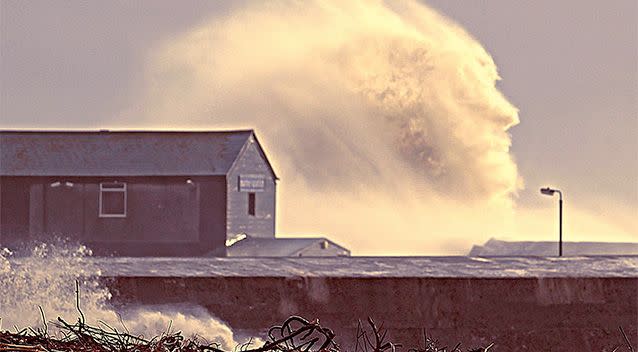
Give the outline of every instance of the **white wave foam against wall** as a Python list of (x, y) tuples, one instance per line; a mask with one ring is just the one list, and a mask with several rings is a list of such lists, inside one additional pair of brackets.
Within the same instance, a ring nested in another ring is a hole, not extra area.
[(150, 307), (138, 306), (117, 312), (108, 305), (111, 293), (99, 284), (100, 269), (87, 258), (91, 254), (89, 249), (83, 246), (41, 244), (35, 246), (28, 255), (17, 263), (8, 261), (11, 253), (4, 249), (0, 255), (0, 330), (31, 328), (44, 328), (44, 323), (40, 308), (44, 312), (49, 332), (55, 334), (56, 330), (54, 322), (59, 317), (70, 323), (75, 323), (80, 316), (76, 303), (76, 280), (80, 285), (80, 308), (88, 324), (110, 330), (110, 326), (122, 332), (128, 331), (137, 336), (141, 335), (149, 339), (165, 332), (171, 326), (172, 332), (181, 331), (187, 337), (196, 335), (217, 343), (225, 350), (233, 349), (237, 344), (229, 327), (213, 317), (203, 307), (191, 306), (174, 306)]

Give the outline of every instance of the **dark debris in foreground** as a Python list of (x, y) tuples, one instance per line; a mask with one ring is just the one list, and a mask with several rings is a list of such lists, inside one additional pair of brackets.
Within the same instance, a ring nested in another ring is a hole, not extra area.
[[(31, 352), (181, 352), (226, 352), (221, 349), (219, 344), (207, 342), (199, 337), (185, 338), (180, 332), (168, 333), (149, 339), (122, 332), (104, 323), (99, 327), (86, 325), (83, 315), (75, 324), (71, 324), (60, 318), (53, 323), (60, 331), (59, 336), (51, 336), (45, 324), (45, 328), (33, 329), (29, 328), (14, 332), (0, 330), (0, 351)], [(291, 316), (282, 325), (272, 327), (268, 332), (268, 340), (259, 347), (255, 347), (251, 342), (236, 346), (234, 352), (268, 352), (272, 351), (293, 352), (337, 352), (342, 351), (334, 340), (335, 336), (332, 330), (321, 326), (316, 320), (312, 322), (297, 316)], [(369, 317), (366, 325), (359, 322), (355, 347), (353, 352), (395, 352), (403, 346), (387, 341), (387, 330), (379, 326)], [(407, 350), (410, 352), (461, 352), (460, 344), (452, 349), (437, 346), (437, 342), (424, 335), (424, 346)], [(470, 349), (469, 352), (487, 352), (494, 344), (482, 348)]]

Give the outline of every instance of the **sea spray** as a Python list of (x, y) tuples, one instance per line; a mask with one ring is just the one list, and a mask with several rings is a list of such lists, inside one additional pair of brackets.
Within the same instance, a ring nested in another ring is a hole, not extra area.
[(41, 243), (35, 245), (24, 253), (19, 252), (15, 254), (5, 251), (3, 257), (3, 269), (0, 273), (0, 315), (3, 319), (3, 328), (14, 327), (41, 326), (43, 322), (38, 307), (41, 307), (45, 314), (52, 314), (54, 319), (59, 316), (67, 320), (75, 320), (79, 313), (76, 306), (75, 281), (79, 282), (81, 289), (81, 308), (94, 319), (103, 319), (109, 321), (113, 312), (104, 309), (104, 304), (110, 297), (109, 291), (101, 287), (96, 279), (100, 274), (100, 270), (84, 259), (92, 253), (86, 246)]
[[(500, 79), (495, 62), (485, 49), (464, 29), (420, 2), (410, 0), (296, 1), (238, 3), (229, 13), (214, 15), (185, 32), (171, 35), (148, 52), (142, 91), (133, 104), (111, 122), (122, 127), (185, 129), (254, 128), (281, 180), (278, 190), (279, 233), (300, 234), (325, 233), (357, 254), (464, 253), (473, 243), (485, 241), (491, 234), (508, 235), (515, 227), (513, 201), (522, 184), (511, 149), (510, 128), (519, 122), (517, 110), (501, 93), (495, 83)], [(401, 241), (387, 241), (388, 234), (400, 234)]]
[(98, 282), (101, 275), (100, 268), (90, 260), (91, 250), (85, 246), (59, 243), (53, 244), (41, 243), (34, 246), (25, 253), (13, 253), (5, 248), (0, 250), (0, 329), (27, 328), (44, 328), (44, 323), (41, 308), (50, 333), (55, 333), (55, 325), (50, 323), (59, 317), (68, 322), (75, 322), (80, 316), (76, 299), (76, 282), (80, 283), (79, 307), (89, 324), (104, 327), (104, 323), (121, 331), (150, 338), (165, 332), (170, 328), (174, 331), (180, 331), (186, 336), (196, 335), (216, 343), (226, 350), (234, 348), (237, 344), (230, 328), (209, 314), (204, 308), (192, 305), (174, 306), (139, 306), (129, 307), (117, 312), (109, 305), (110, 291)]
[(147, 95), (131, 116), (146, 117), (158, 125), (186, 126), (199, 124), (256, 127), (268, 140), (275, 141), (269, 154), (286, 173), (302, 177), (312, 188), (357, 187), (362, 182), (394, 182), (396, 176), (403, 180), (413, 176), (436, 190), (462, 198), (487, 199), (510, 196), (520, 188), (518, 172), (509, 150), (511, 140), (507, 130), (519, 122), (517, 110), (497, 89), (496, 81), (500, 79), (494, 61), (484, 48), (462, 28), (425, 5), (409, 0), (374, 1), (370, 0), (340, 1), (278, 1), (264, 4), (249, 2), (223, 17), (216, 17), (184, 34), (172, 37), (150, 53), (147, 68)]

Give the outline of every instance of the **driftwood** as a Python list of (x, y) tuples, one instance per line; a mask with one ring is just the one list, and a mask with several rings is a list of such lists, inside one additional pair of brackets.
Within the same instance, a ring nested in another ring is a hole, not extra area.
[[(224, 352), (217, 343), (207, 343), (197, 338), (185, 338), (180, 332), (163, 334), (149, 340), (120, 331), (102, 322), (100, 327), (92, 326), (85, 323), (83, 314), (74, 325), (60, 318), (54, 323), (64, 337), (58, 338), (49, 335), (47, 326), (35, 330), (29, 328), (14, 332), (0, 331), (0, 351), (33, 352), (151, 352)], [(234, 352), (268, 352), (272, 351), (291, 352), (339, 352), (340, 348), (334, 340), (335, 335), (332, 330), (321, 326), (316, 320), (312, 322), (297, 316), (291, 316), (282, 325), (272, 327), (268, 332), (268, 340), (260, 347), (252, 347), (251, 342), (236, 347)], [(402, 345), (387, 341), (387, 331), (382, 327), (377, 327), (372, 319), (368, 318), (369, 328), (364, 328), (360, 321), (357, 333), (355, 352), (395, 352)], [(433, 340), (426, 338), (426, 344), (424, 348), (410, 349), (409, 352), (449, 352), (445, 348), (438, 348)], [(473, 352), (487, 352), (490, 347), (469, 350)], [(461, 351), (458, 344), (451, 352)]]
[[(40, 308), (44, 327), (36, 329), (28, 328), (16, 332), (0, 331), (0, 352), (9, 351), (32, 351), (55, 352), (67, 351), (88, 352), (204, 352), (223, 352), (219, 344), (206, 342), (197, 337), (185, 338), (180, 332), (174, 333), (167, 332), (150, 340), (143, 337), (133, 335), (128, 332), (119, 331), (103, 322), (98, 326), (92, 326), (86, 323), (85, 317), (80, 305), (80, 283), (76, 281), (76, 307), (80, 316), (75, 324), (71, 324), (58, 317), (54, 324), (59, 330), (58, 336), (50, 336), (44, 311)], [(330, 329), (320, 326), (318, 321), (310, 322), (300, 317), (292, 316), (285, 321), (281, 326), (274, 326), (268, 332), (269, 339), (260, 347), (253, 347), (251, 341), (234, 349), (239, 352), (297, 351), (302, 352), (335, 352), (339, 350), (334, 340), (335, 335)]]
[[(217, 343), (209, 343), (197, 337), (186, 338), (180, 333), (166, 333), (150, 339), (132, 335), (127, 332), (121, 332), (101, 322), (101, 327), (90, 326), (80, 319), (74, 324), (70, 324), (59, 318), (54, 324), (60, 329), (62, 337), (52, 337), (45, 328), (33, 329), (29, 328), (14, 332), (0, 331), (0, 352), (69, 352), (73, 351), (82, 352), (224, 352)], [(310, 322), (298, 316), (292, 316), (279, 326), (272, 327), (268, 332), (268, 340), (259, 347), (253, 347), (252, 341), (235, 347), (235, 352), (339, 352), (340, 348), (334, 340), (335, 335), (330, 329), (323, 327), (316, 321)], [(359, 322), (354, 352), (395, 352), (403, 346), (387, 341), (387, 331), (382, 327), (377, 327), (373, 320), (369, 318), (367, 326)], [(423, 346), (406, 350), (410, 352), (462, 352), (459, 343), (451, 349), (439, 346), (437, 341), (427, 336), (424, 331)], [(612, 350), (617, 352), (624, 351), (635, 352), (623, 330), (620, 328), (624, 342)], [(468, 349), (467, 352), (492, 352), (493, 343), (485, 347)]]
[[(74, 324), (70, 324), (59, 317), (55, 324), (59, 329), (63, 337), (58, 338), (49, 335), (46, 328), (42, 329), (26, 329), (15, 332), (4, 331), (0, 332), (0, 351), (32, 351), (53, 352), (57, 351), (100, 352), (128, 351), (143, 352), (223, 352), (217, 343), (207, 343), (196, 337), (192, 338), (185, 338), (180, 332), (163, 334), (150, 340), (124, 332), (118, 331), (104, 323), (99, 327), (88, 325), (81, 318)], [(302, 352), (321, 351), (339, 351), (334, 341), (334, 333), (329, 329), (321, 327), (317, 322), (310, 322), (300, 317), (293, 316), (286, 320), (282, 325), (271, 328), (269, 332), (270, 339), (260, 347), (254, 348), (249, 343), (237, 346), (235, 350), (241, 352), (296, 351)]]

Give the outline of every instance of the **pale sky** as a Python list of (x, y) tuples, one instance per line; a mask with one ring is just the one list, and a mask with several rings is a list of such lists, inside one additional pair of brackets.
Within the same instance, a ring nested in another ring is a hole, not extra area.
[[(539, 194), (538, 189), (548, 184), (564, 190), (566, 204), (589, 214), (599, 214), (625, 233), (621, 240), (638, 241), (638, 75), (638, 2), (631, 0), (608, 1), (471, 1), (431, 0), (424, 2), (466, 29), (492, 56), (502, 79), (497, 85), (506, 98), (519, 110), (520, 124), (511, 129), (512, 154), (525, 185), (516, 201), (516, 207), (523, 209), (555, 209), (555, 202)], [(131, 2), (124, 1), (94, 2), (75, 1), (34, 2), (0, 0), (0, 128), (118, 128), (113, 117), (137, 103), (144, 93), (146, 65), (149, 51), (206, 23), (212, 18), (227, 15), (242, 5), (238, 2), (176, 1)], [(609, 240), (613, 234), (601, 234), (600, 241)], [(274, 140), (264, 140), (266, 146), (276, 144)], [(483, 234), (477, 243), (494, 234)], [(279, 189), (286, 185), (284, 177)], [(331, 230), (319, 228), (322, 233)]]
[(520, 110), (521, 124), (513, 129), (513, 152), (534, 198), (537, 192), (536, 188), (546, 180), (569, 189), (572, 197), (595, 204), (598, 197), (604, 195), (633, 206), (638, 216), (638, 2), (631, 0), (602, 2), (594, 1), (518, 1), (492, 0), (488, 1), (427, 1), (433, 6), (458, 22), (480, 41), (494, 57), (502, 79), (500, 86), (505, 94)]

